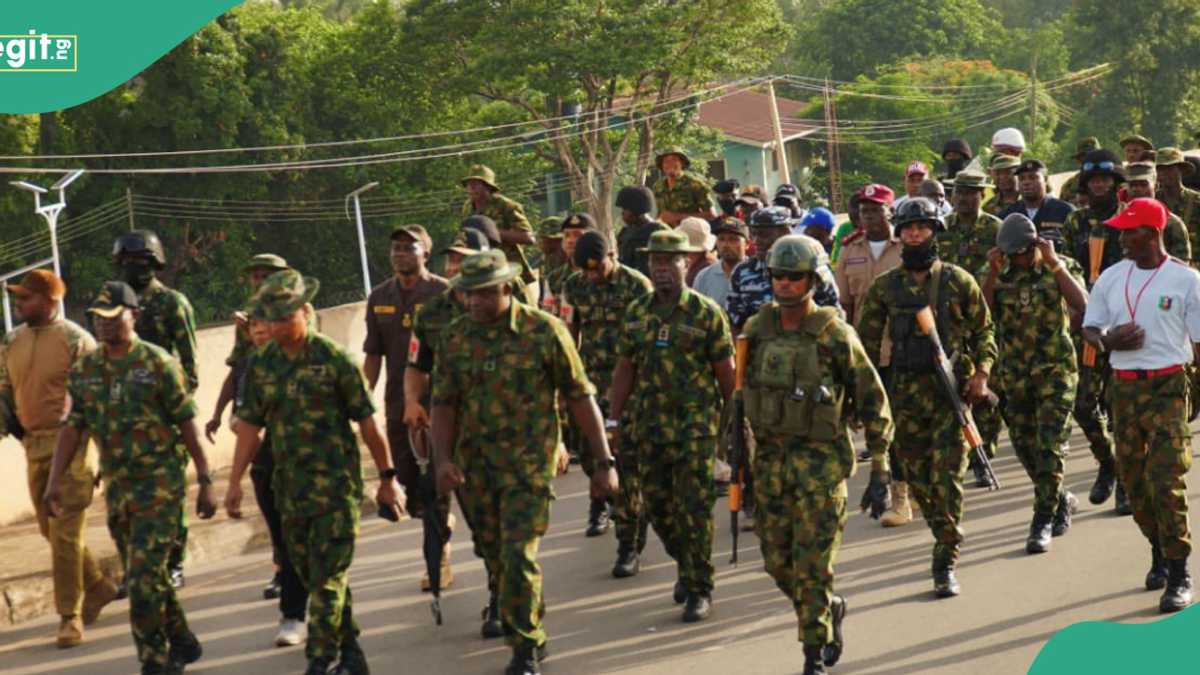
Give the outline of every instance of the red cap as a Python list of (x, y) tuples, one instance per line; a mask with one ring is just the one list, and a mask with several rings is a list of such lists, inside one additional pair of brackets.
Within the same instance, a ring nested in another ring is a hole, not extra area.
[(1131, 201), (1123, 211), (1104, 222), (1109, 226), (1120, 230), (1146, 226), (1160, 230), (1164, 229), (1167, 221), (1168, 213), (1166, 207), (1160, 202), (1151, 198), (1138, 198)]
[(911, 175), (918, 174), (925, 176), (929, 175), (929, 171), (927, 165), (920, 161), (914, 161), (909, 163), (906, 169), (905, 174), (906, 177)]
[(861, 200), (866, 201), (870, 201), (885, 205), (892, 205), (894, 198), (894, 192), (888, 187), (881, 184), (870, 184), (861, 189)]

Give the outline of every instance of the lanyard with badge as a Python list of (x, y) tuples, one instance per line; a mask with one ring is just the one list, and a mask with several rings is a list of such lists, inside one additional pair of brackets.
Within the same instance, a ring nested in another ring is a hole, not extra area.
[(1164, 258), (1149, 277), (1142, 285), (1137, 293), (1133, 303), (1131, 304), (1129, 298), (1129, 285), (1133, 271), (1137, 265), (1130, 265), (1125, 282), (1124, 293), (1125, 301), (1131, 322), (1135, 322), (1136, 316), (1136, 310), (1142, 296), (1146, 289), (1153, 281), (1168, 259)]

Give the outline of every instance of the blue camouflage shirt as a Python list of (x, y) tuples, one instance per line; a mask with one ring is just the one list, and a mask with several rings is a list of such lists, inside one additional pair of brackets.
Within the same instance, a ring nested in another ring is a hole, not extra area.
[[(733, 327), (739, 331), (748, 319), (756, 313), (760, 307), (774, 300), (772, 288), (767, 268), (766, 261), (756, 256), (740, 263), (733, 271), (730, 278), (731, 289), (727, 297), (727, 310)], [(838, 292), (833, 273), (828, 264), (824, 264), (818, 270), (819, 282), (814, 294), (814, 301), (819, 306), (836, 308), (841, 313)]]

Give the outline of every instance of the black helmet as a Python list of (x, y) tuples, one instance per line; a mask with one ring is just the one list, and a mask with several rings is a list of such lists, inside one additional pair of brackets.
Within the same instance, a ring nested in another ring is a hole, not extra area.
[(466, 230), (474, 230), (479, 232), (484, 235), (493, 246), (498, 246), (501, 242), (499, 230), (494, 220), (489, 217), (481, 215), (473, 215), (466, 218), (461, 225), (461, 229)]
[(958, 152), (965, 159), (970, 161), (973, 157), (972, 149), (969, 144), (963, 139), (949, 139), (944, 145), (941, 154), (944, 161), (946, 155), (950, 152)]
[(1081, 172), (1079, 178), (1079, 184), (1085, 187), (1093, 176), (1102, 175), (1111, 175), (1114, 179), (1115, 183), (1120, 184), (1126, 180), (1122, 171), (1122, 161), (1110, 150), (1102, 148), (1087, 153), (1083, 158), (1081, 165)]
[(114, 260), (123, 255), (148, 257), (152, 259), (157, 269), (164, 269), (166, 261), (165, 254), (161, 241), (154, 232), (147, 230), (133, 230), (118, 237), (114, 243), (112, 255)]
[(760, 227), (790, 227), (793, 220), (792, 213), (788, 208), (779, 206), (773, 206), (760, 209), (754, 212), (749, 225), (751, 228)]
[(618, 193), (615, 202), (616, 206), (630, 211), (636, 214), (648, 214), (655, 210), (655, 201), (654, 196), (650, 189), (643, 186), (628, 186), (621, 189)]
[(895, 212), (893, 219), (894, 230), (897, 236), (907, 224), (923, 221), (934, 223), (933, 231), (937, 232), (946, 230), (943, 218), (936, 204), (930, 199), (923, 197), (913, 197), (902, 202)]

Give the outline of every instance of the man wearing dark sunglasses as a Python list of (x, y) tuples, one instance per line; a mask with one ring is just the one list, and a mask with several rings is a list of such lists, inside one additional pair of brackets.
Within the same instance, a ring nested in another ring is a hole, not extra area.
[(977, 281), (965, 269), (939, 260), (935, 234), (945, 227), (934, 203), (919, 196), (903, 204), (894, 217), (895, 227), (902, 244), (902, 266), (878, 276), (868, 290), (857, 329), (872, 363), (879, 364), (885, 334), (892, 341), (890, 402), (896, 424), (895, 449), (911, 491), (935, 539), (932, 570), (936, 596), (951, 597), (961, 593), (954, 572), (962, 542), (963, 482), (968, 450), (955, 411), (937, 376), (933, 343), (918, 327), (917, 313), (931, 307), (942, 346), (955, 363), (955, 374), (963, 386), (962, 397), (970, 405), (989, 397), (987, 382), (996, 354), (991, 318)]
[[(1110, 150), (1099, 149), (1084, 155), (1079, 182), (1087, 189), (1087, 205), (1069, 215), (1063, 229), (1063, 251), (1077, 261), (1088, 275), (1089, 289), (1101, 272), (1124, 258), (1117, 232), (1103, 223), (1121, 209), (1116, 189), (1125, 181), (1120, 159)], [(1107, 354), (1097, 353), (1092, 367), (1082, 363), (1082, 343), (1077, 335), (1076, 342), (1081, 364), (1074, 413), (1075, 420), (1088, 439), (1093, 456), (1098, 463), (1098, 474), (1089, 494), (1089, 502), (1097, 505), (1105, 503), (1116, 490), (1114, 509), (1120, 515), (1132, 514), (1123, 486), (1117, 480), (1111, 435), (1108, 426), (1107, 385), (1109, 370)], [(1096, 268), (1097, 274), (1093, 276), (1089, 240), (1094, 237), (1104, 245)]]

